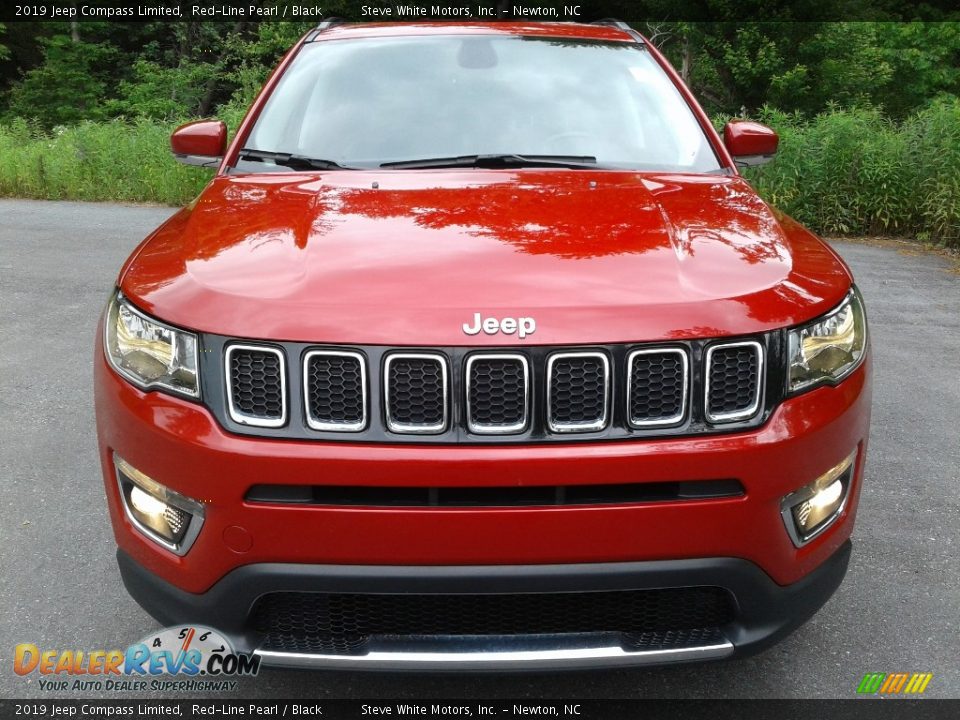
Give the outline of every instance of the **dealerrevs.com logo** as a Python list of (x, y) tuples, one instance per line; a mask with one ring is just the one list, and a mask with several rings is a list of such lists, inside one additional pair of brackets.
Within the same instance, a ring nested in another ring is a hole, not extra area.
[[(212, 628), (200, 626), (182, 626), (168, 628), (144, 638), (123, 650), (68, 650), (42, 649), (32, 642), (16, 645), (14, 656), (14, 672), (22, 676), (38, 673), (41, 677), (38, 682), (40, 690), (118, 691), (122, 692), (156, 690), (199, 691), (234, 690), (238, 683), (231, 678), (257, 675), (261, 658), (255, 655), (235, 652), (228, 639)], [(182, 679), (160, 679), (171, 675)]]

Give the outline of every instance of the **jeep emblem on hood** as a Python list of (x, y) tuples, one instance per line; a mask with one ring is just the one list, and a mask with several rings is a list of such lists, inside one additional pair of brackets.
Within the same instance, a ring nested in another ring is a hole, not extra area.
[(519, 339), (523, 339), (528, 335), (532, 335), (536, 329), (536, 323), (533, 317), (521, 317), (517, 318), (507, 317), (500, 319), (493, 317), (482, 318), (478, 311), (474, 316), (472, 324), (464, 323), (462, 329), (464, 333), (471, 336), (479, 334), (481, 330), (486, 334), (493, 335), (499, 332), (507, 335), (518, 334)]

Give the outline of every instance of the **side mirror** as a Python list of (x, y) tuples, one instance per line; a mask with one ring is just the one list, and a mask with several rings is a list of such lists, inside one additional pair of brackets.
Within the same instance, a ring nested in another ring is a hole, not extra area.
[(207, 167), (216, 167), (221, 161), (226, 151), (227, 137), (227, 127), (222, 121), (206, 120), (191, 122), (180, 126), (172, 133), (170, 141), (172, 151), (176, 159), (183, 164)]
[(726, 124), (723, 130), (724, 144), (737, 164), (743, 166), (758, 166), (770, 161), (777, 150), (779, 139), (776, 132), (763, 124), (742, 120), (732, 120)]

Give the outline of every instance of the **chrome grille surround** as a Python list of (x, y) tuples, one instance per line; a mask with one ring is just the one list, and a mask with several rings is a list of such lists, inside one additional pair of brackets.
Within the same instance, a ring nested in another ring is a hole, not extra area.
[[(549, 430), (556, 433), (579, 433), (600, 431), (606, 427), (610, 417), (610, 363), (606, 354), (598, 351), (589, 351), (585, 352), (560, 352), (551, 354), (547, 361), (546, 377), (547, 399), (546, 417)], [(604, 378), (604, 388), (603, 409), (601, 417), (593, 421), (573, 422), (555, 422), (553, 418), (553, 406), (555, 399), (553, 395), (553, 383), (554, 371), (557, 361), (576, 358), (595, 358), (600, 360), (603, 368)]]
[[(224, 355), (224, 364), (226, 392), (228, 411), (232, 420), (243, 425), (266, 428), (277, 428), (286, 425), (288, 402), (287, 398), (285, 357), (283, 351), (276, 347), (264, 345), (236, 343), (227, 346)], [(240, 351), (271, 354), (278, 358), (279, 364), (281, 415), (277, 418), (266, 418), (241, 412), (236, 405), (233, 388), (234, 371), (231, 363), (234, 354)]]
[[(307, 424), (311, 429), (324, 431), (341, 432), (358, 432), (366, 428), (368, 420), (368, 407), (367, 370), (365, 358), (362, 354), (350, 351), (328, 350), (311, 350), (304, 354), (302, 367), (303, 383), (303, 398), (305, 415)], [(320, 420), (313, 416), (311, 405), (311, 388), (310, 361), (317, 357), (333, 357), (354, 359), (358, 362), (360, 375), (362, 418), (357, 422), (332, 422)]]
[[(724, 343), (716, 343), (709, 346), (706, 351), (704, 377), (704, 390), (703, 397), (705, 418), (711, 423), (722, 423), (748, 419), (754, 417), (760, 409), (765, 379), (764, 349), (759, 342), (752, 340)], [(712, 413), (710, 408), (711, 404), (711, 371), (714, 354), (719, 350), (737, 348), (741, 347), (753, 349), (756, 360), (756, 371), (757, 375), (756, 388), (751, 404), (746, 408), (729, 412)]]
[[(387, 428), (392, 432), (400, 434), (436, 434), (444, 432), (448, 428), (450, 412), (450, 389), (448, 365), (446, 357), (438, 353), (428, 352), (392, 352), (385, 357), (384, 364), (383, 382), (384, 408)], [(432, 424), (404, 423), (396, 421), (391, 412), (391, 381), (390, 374), (392, 364), (398, 360), (423, 360), (435, 362), (439, 366), (441, 373), (443, 409), (441, 422)]]
[[(338, 345), (299, 341), (264, 341), (200, 333), (199, 369), (204, 396), (199, 402), (207, 407), (225, 431), (241, 436), (325, 442), (467, 445), (483, 446), (540, 443), (568, 443), (651, 439), (729, 433), (760, 427), (786, 397), (785, 357), (788, 350), (786, 332), (774, 331), (753, 336), (574, 346), (455, 346), (423, 347), (376, 345)], [(307, 422), (310, 411), (304, 378), (311, 375), (313, 421), (359, 419), (359, 402), (353, 399), (361, 390), (356, 361), (331, 357), (322, 362), (313, 355), (312, 368), (303, 360), (311, 353), (355, 353), (364, 359), (365, 425), (359, 430), (321, 429)], [(521, 364), (473, 365), (471, 382), (466, 371), (472, 355), (483, 357), (494, 355), (522, 356), (527, 364), (526, 426), (517, 432), (485, 432), (482, 423), (515, 423), (520, 415)], [(713, 345), (714, 379), (728, 378), (730, 392), (725, 394), (717, 384), (711, 409), (715, 417), (724, 409), (743, 408), (747, 400), (756, 401), (756, 381), (762, 388), (756, 413), (743, 419), (717, 420), (706, 417), (705, 389), (708, 351)], [(687, 370), (684, 417), (677, 423), (638, 426), (636, 422), (676, 413), (680, 394), (679, 355), (633, 355), (639, 351), (663, 352), (668, 349), (686, 352)], [(555, 408), (552, 425), (548, 413), (548, 364), (555, 355), (551, 370), (563, 382), (552, 385), (563, 402)], [(230, 377), (223, 377), (231, 364), (243, 370), (233, 390), (241, 400), (230, 410)], [(285, 422), (280, 426), (279, 361), (284, 358)], [(266, 394), (257, 395), (251, 383), (251, 370), (265, 372)], [(395, 365), (397, 357), (425, 355), (432, 364)], [(243, 415), (275, 413), (268, 426), (251, 424)], [(233, 355), (243, 347), (273, 354), (239, 360)], [(607, 400), (605, 424), (599, 430), (584, 430), (601, 416), (602, 398)], [(589, 354), (584, 365), (559, 364), (563, 356)], [(556, 430), (560, 422), (586, 419), (594, 420), (570, 430)], [(387, 387), (387, 373), (392, 365), (400, 390), (399, 396)], [(483, 390), (472, 392), (473, 429), (468, 412), (468, 382)], [(756, 374), (756, 347), (755, 340), (762, 350), (762, 378)], [(630, 411), (630, 369), (633, 365), (634, 418)], [(390, 427), (387, 423), (387, 395), (393, 400)], [(747, 343), (749, 347), (723, 351), (724, 345)], [(236, 346), (229, 365), (225, 354)], [(446, 400), (441, 414), (441, 389)]]
[[(686, 349), (679, 347), (659, 347), (634, 350), (627, 355), (626, 364), (627, 369), (626, 390), (626, 416), (628, 425), (633, 428), (638, 429), (649, 427), (668, 426), (682, 423), (686, 418), (689, 394), (690, 378), (689, 358)], [(676, 415), (663, 418), (640, 420), (636, 419), (633, 410), (634, 401), (633, 388), (634, 359), (639, 356), (654, 355), (670, 355), (673, 353), (681, 358), (682, 385), (680, 407), (680, 412)]]
[[(528, 427), (530, 415), (530, 373), (529, 362), (526, 356), (516, 353), (481, 353), (473, 353), (466, 359), (464, 375), (466, 416), (468, 430), (472, 433), (479, 434), (509, 434), (521, 432)], [(519, 423), (509, 424), (494, 424), (474, 422), (471, 404), (471, 371), (475, 362), (490, 360), (515, 361), (521, 364), (523, 371), (523, 418)]]

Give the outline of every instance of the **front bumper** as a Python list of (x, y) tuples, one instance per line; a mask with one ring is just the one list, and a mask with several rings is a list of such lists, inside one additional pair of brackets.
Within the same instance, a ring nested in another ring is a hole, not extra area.
[[(203, 594), (187, 593), (157, 577), (120, 550), (118, 560), (124, 583), (131, 595), (160, 622), (169, 625), (188, 622), (215, 627), (231, 638), (237, 651), (258, 653), (264, 664), (289, 667), (373, 670), (480, 670), (592, 668), (686, 662), (752, 654), (778, 641), (813, 615), (840, 585), (847, 568), (852, 546), (848, 540), (824, 563), (795, 584), (780, 586), (754, 564), (737, 558), (709, 558), (643, 562), (561, 565), (428, 567), (299, 565), (274, 563), (249, 565), (234, 570)], [(551, 593), (669, 588), (711, 585), (728, 590), (735, 600), (736, 618), (700, 640), (640, 649), (614, 634), (568, 634), (563, 636), (459, 637), (376, 638), (363, 654), (305, 651), (287, 652), (264, 649), (262, 636), (251, 629), (249, 614), (256, 601), (266, 593), (459, 594)]]
[[(747, 432), (649, 440), (486, 446), (381, 445), (236, 437), (221, 428), (204, 406), (157, 392), (144, 393), (116, 376), (99, 351), (95, 365), (97, 425), (104, 484), (117, 544), (138, 563), (187, 592), (201, 593), (239, 566), (262, 563), (353, 565), (519, 565), (622, 562), (732, 556), (753, 562), (780, 585), (792, 584), (825, 561), (851, 534), (864, 469), (870, 411), (869, 359), (839, 386), (820, 388), (783, 402), (762, 427)], [(476, 487), (696, 481), (738, 479), (745, 490), (742, 496), (712, 499), (550, 507), (409, 508), (251, 503), (244, 498), (251, 487), (266, 483), (314, 485), (319, 483), (396, 487)], [(180, 558), (141, 534), (125, 516), (115, 475), (114, 453), (168, 488), (205, 504), (204, 526), (189, 552)], [(813, 542), (797, 549), (785, 532), (780, 502), (859, 448), (854, 477), (842, 516)]]

